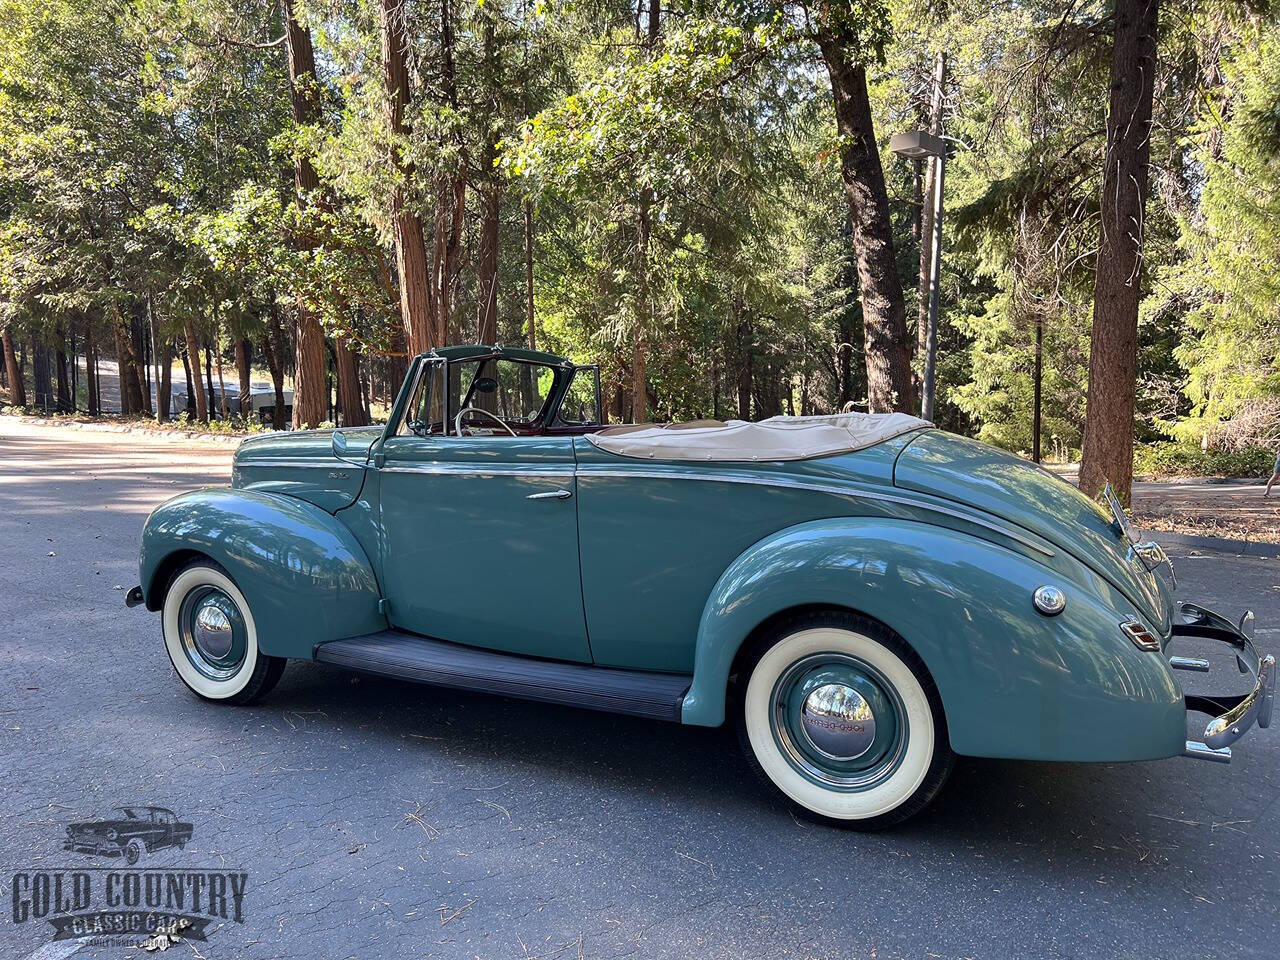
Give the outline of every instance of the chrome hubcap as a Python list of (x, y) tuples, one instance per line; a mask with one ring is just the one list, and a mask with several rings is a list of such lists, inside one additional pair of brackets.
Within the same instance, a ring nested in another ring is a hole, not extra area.
[(838, 683), (827, 683), (814, 689), (804, 700), (801, 710), (801, 729), (815, 750), (834, 760), (853, 760), (863, 755), (872, 747), (876, 732), (876, 719), (873, 711), (865, 698), (852, 687)]
[(226, 680), (236, 675), (243, 664), (247, 653), (247, 630), (244, 619), (235, 601), (221, 589), (210, 585), (202, 585), (191, 590), (184, 599), (179, 612), (179, 628), (183, 648), (188, 660), (197, 671), (212, 680)]
[(774, 685), (770, 721), (776, 743), (795, 770), (818, 785), (845, 793), (868, 790), (890, 778), (902, 761), (909, 732), (904, 707), (892, 684), (873, 666), (855, 657), (834, 652), (808, 656), (789, 666)]
[(205, 603), (200, 607), (195, 619), (194, 638), (197, 647), (204, 655), (213, 659), (222, 659), (230, 652), (233, 641), (232, 623), (224, 611), (212, 603)]

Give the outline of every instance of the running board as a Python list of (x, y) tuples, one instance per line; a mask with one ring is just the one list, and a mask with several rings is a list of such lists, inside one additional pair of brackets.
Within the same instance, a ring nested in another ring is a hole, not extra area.
[(317, 661), (372, 674), (454, 688), (494, 693), (499, 695), (679, 722), (684, 696), (693, 680), (690, 676), (626, 670), (546, 660), (464, 646), (395, 630), (326, 642), (315, 647), (314, 656)]

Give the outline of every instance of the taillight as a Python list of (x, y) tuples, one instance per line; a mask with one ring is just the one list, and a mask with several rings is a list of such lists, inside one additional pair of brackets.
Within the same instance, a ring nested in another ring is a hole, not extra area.
[(1148, 630), (1142, 623), (1132, 617), (1120, 623), (1122, 630), (1135, 646), (1144, 651), (1156, 652), (1160, 650), (1161, 646), (1159, 638)]

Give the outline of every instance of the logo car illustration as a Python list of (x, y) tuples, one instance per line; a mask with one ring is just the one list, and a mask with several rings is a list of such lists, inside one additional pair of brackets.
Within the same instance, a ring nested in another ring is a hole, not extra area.
[(143, 854), (167, 847), (183, 848), (193, 835), (193, 824), (180, 822), (171, 810), (154, 806), (128, 806), (115, 808), (107, 819), (68, 824), (63, 849), (93, 855), (122, 856), (127, 864), (134, 865)]

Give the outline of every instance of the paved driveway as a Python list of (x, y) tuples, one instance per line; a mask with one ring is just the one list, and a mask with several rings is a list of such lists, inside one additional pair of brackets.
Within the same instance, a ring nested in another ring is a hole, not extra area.
[[(160, 645), (157, 616), (124, 608), (120, 589), (135, 584), (138, 531), (148, 509), (177, 491), (227, 478), (229, 451), (128, 435), (52, 430), (0, 417), (0, 832), (0, 882), (7, 916), (15, 872), (122, 864), (61, 851), (65, 825), (128, 803), (160, 804), (195, 825), (191, 844), (147, 856), (139, 867), (248, 873), (242, 920), (214, 926), (197, 956), (330, 958), (823, 957), (1273, 957), (1280, 937), (1280, 844), (1276, 803), (1280, 728), (1247, 740), (1229, 767), (1178, 759), (1130, 766), (1081, 766), (962, 760), (940, 802), (903, 829), (867, 836), (795, 821), (750, 775), (729, 732), (689, 728), (363, 678), (318, 665), (293, 664), (270, 699), (252, 708), (218, 708), (195, 701), (179, 684)], [(1280, 642), (1280, 562), (1200, 552), (1176, 555), (1185, 593), (1230, 610), (1253, 604), (1269, 650)], [(0, 956), (68, 956), (47, 922), (6, 918), (0, 931)], [(78, 956), (142, 956), (113, 946), (83, 949)]]

